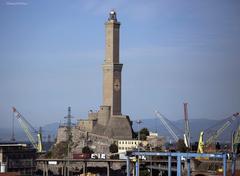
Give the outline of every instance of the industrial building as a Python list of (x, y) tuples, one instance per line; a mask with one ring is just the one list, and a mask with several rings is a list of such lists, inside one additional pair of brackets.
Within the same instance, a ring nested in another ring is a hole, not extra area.
[(0, 143), (0, 159), (1, 169), (1, 173), (6, 173), (11, 172), (20, 173), (20, 174), (25, 176), (29, 176), (33, 175), (36, 166), (35, 161), (36, 157), (37, 157), (36, 153), (36, 149), (33, 148), (26, 144), (16, 143)]

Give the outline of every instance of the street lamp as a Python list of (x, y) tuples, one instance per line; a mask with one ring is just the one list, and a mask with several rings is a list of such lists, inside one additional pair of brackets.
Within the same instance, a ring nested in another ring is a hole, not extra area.
[[(137, 147), (139, 153), (140, 149), (140, 147), (139, 149), (140, 143), (140, 124), (143, 122), (141, 120), (137, 120), (136, 122), (138, 125), (138, 146)], [(140, 169), (139, 156), (138, 154), (137, 167), (136, 172), (137, 172), (136, 176), (137, 176), (141, 175), (139, 173)]]
[[(150, 164), (150, 176), (152, 176), (152, 156), (150, 156), (151, 161)], [(152, 146), (150, 144), (150, 152), (152, 152)]]

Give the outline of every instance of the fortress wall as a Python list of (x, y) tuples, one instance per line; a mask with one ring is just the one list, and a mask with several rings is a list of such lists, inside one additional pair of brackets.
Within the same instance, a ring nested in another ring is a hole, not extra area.
[(110, 106), (100, 106), (100, 109), (98, 113), (98, 124), (105, 126), (106, 126), (110, 118), (111, 108)]
[(59, 142), (66, 141), (67, 140), (67, 136), (66, 133), (67, 135), (66, 131), (66, 127), (62, 126), (60, 126), (57, 131), (57, 137), (56, 144), (61, 143)]
[[(81, 153), (84, 146), (88, 146), (93, 149), (95, 153), (109, 153), (109, 146), (115, 141), (111, 138), (109, 138), (105, 136), (102, 136), (84, 131), (83, 131), (77, 126), (72, 128), (72, 135), (73, 147), (72, 152), (79, 153)], [(57, 139), (57, 143), (61, 142), (62, 141), (66, 141), (66, 127), (62, 127), (58, 129)]]

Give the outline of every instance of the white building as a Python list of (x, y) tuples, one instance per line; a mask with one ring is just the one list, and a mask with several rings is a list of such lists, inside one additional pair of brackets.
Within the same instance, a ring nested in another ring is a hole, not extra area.
[(137, 149), (138, 146), (141, 141), (137, 140), (118, 140), (118, 151), (119, 153), (123, 153), (127, 151), (130, 151), (134, 149)]
[(139, 144), (142, 145), (143, 143), (143, 146), (146, 142), (147, 141), (133, 140), (118, 140), (118, 153), (120, 153), (119, 155), (119, 159), (126, 159), (126, 152), (128, 151), (137, 150)]

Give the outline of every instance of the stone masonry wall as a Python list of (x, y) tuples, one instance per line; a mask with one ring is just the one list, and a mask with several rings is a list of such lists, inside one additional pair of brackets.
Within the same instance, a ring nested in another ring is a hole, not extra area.
[[(72, 150), (73, 153), (81, 153), (84, 146), (88, 146), (96, 153), (105, 153), (105, 154), (109, 153), (109, 147), (113, 142), (114, 144), (114, 140), (111, 138), (106, 137), (80, 130), (81, 129), (77, 126), (73, 127), (72, 128), (72, 139), (73, 143)], [(66, 127), (60, 127), (58, 130), (57, 139), (57, 143), (61, 142), (62, 141), (66, 141)]]
[(66, 127), (64, 126), (59, 126), (57, 133), (57, 137), (56, 144), (61, 143), (59, 142), (66, 141), (67, 140), (66, 131)]

